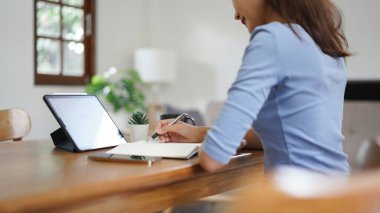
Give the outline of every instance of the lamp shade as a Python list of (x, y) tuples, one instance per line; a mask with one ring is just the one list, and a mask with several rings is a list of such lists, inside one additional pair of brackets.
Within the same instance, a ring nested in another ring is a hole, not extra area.
[(134, 54), (134, 64), (136, 69), (140, 75), (143, 81), (147, 83), (170, 83), (175, 81), (177, 77), (176, 68), (177, 70), (177, 57), (173, 52), (162, 50), (150, 48), (142, 48), (136, 50)]

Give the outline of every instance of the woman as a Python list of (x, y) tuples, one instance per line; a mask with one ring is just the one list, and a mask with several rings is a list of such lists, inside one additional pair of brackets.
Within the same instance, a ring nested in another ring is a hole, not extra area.
[[(341, 132), (344, 94), (347, 79), (344, 58), (350, 55), (347, 49), (347, 42), (341, 27), (341, 16), (333, 3), (329, 0), (232, 0), (237, 14), (235, 18), (245, 25), (251, 34), (251, 39), (247, 48), (236, 80), (229, 91), (227, 100), (216, 123), (210, 130), (206, 127), (195, 127), (184, 124), (166, 126), (169, 121), (163, 121), (158, 124), (158, 132), (162, 141), (180, 141), (184, 142), (205, 141), (199, 154), (201, 165), (208, 171), (216, 170), (229, 162), (231, 156), (235, 154), (245, 133), (252, 127), (259, 134), (265, 153), (265, 168), (269, 169), (281, 165), (293, 165), (325, 173), (336, 172), (350, 173), (347, 161), (347, 156), (342, 149), (343, 136)], [(253, 142), (247, 137), (249, 143)]]

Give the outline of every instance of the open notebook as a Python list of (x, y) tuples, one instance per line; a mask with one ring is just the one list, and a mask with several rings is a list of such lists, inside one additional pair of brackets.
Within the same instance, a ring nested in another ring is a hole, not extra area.
[(130, 155), (153, 156), (157, 157), (170, 158), (184, 159), (188, 159), (195, 155), (198, 151), (202, 143), (163, 143), (157, 142), (137, 141), (139, 142), (128, 143), (120, 145), (106, 152), (112, 154)]

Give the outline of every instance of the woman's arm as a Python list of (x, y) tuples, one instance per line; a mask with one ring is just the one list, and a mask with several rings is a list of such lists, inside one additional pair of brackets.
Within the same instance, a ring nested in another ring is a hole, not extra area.
[[(203, 168), (207, 171), (213, 171), (217, 170), (221, 168), (226, 165), (220, 163), (209, 156), (202, 150), (200, 150), (199, 153), (200, 163)], [(245, 136), (246, 144), (242, 149), (262, 149), (262, 146), (261, 141), (259, 137), (255, 131), (251, 128), (252, 129), (249, 129)]]
[(215, 160), (206, 153), (201, 149), (198, 153), (200, 163), (203, 169), (210, 172), (217, 170), (226, 165), (222, 164)]
[[(159, 121), (157, 132), (161, 135), (160, 136), (161, 141), (166, 142), (176, 141), (179, 142), (202, 142), (210, 127), (203, 127), (188, 125), (190, 124), (181, 123), (173, 125), (166, 125), (171, 121), (169, 120)], [(207, 171), (214, 171), (221, 168), (225, 165), (220, 163), (208, 155), (201, 149), (199, 152), (200, 163), (203, 168)], [(251, 128), (246, 134), (245, 139), (248, 143), (243, 148), (250, 149), (262, 149), (259, 137)]]

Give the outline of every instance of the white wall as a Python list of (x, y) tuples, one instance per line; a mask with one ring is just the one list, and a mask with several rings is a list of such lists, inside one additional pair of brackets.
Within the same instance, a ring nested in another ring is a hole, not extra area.
[[(35, 86), (33, 72), (33, 1), (17, 0), (10, 1), (0, 1), (0, 108), (20, 107), (24, 109), (31, 115), (32, 121), (32, 130), (27, 138), (50, 138), (49, 133), (59, 127), (54, 119), (41, 99), (44, 94), (56, 92), (84, 92), (83, 87), (75, 86)], [(97, 11), (97, 56), (96, 67), (99, 72), (104, 71), (111, 66), (115, 66), (119, 68), (125, 68), (130, 67), (131, 55), (134, 48), (143, 44), (146, 34), (144, 24), (146, 22), (144, 9), (146, 8), (146, 0), (98, 0)], [(125, 128), (127, 123), (125, 117), (122, 113), (117, 115), (111, 114), (121, 128)]]
[[(135, 48), (146, 46), (176, 50), (179, 56), (178, 83), (164, 87), (160, 98), (164, 102), (183, 108), (198, 108), (203, 111), (207, 102), (211, 100), (223, 100), (231, 83), (235, 78), (245, 46), (248, 42), (249, 35), (241, 24), (233, 20), (234, 13), (231, 1), (207, 0), (98, 0), (97, 11), (97, 57), (96, 66), (98, 72), (102, 72), (112, 66), (121, 69), (131, 67), (132, 54)], [(19, 107), (26, 109), (32, 117), (33, 127), (28, 138), (48, 138), (50, 133), (58, 126), (42, 101), (42, 94), (57, 92), (83, 92), (83, 87), (47, 86), (33, 86), (33, 1), (17, 0), (11, 1), (0, 1), (0, 108)], [(347, 35), (353, 51), (357, 55), (348, 59), (349, 75), (350, 79), (380, 79), (379, 69), (380, 65), (380, 31), (379, 22), (380, 14), (376, 12), (380, 6), (380, 1), (376, 0), (359, 1), (355, 0), (335, 0), (345, 13)], [(111, 114), (120, 128), (126, 128), (126, 117), (124, 113)]]
[[(149, 0), (97, 0), (97, 39), (96, 62), (97, 72), (100, 73), (107, 71), (111, 67), (116, 67), (121, 72), (133, 66), (132, 61), (133, 51), (137, 48), (145, 45), (148, 36), (147, 19), (148, 21), (146, 10)], [(128, 119), (127, 114), (123, 111), (116, 113), (112, 113), (112, 107), (107, 107), (108, 111), (115, 122), (121, 130), (126, 128)]]
[(344, 13), (345, 21), (345, 29), (351, 51), (356, 55), (348, 58), (349, 79), (354, 80), (380, 80), (380, 15), (379, 11), (380, 7), (380, 0), (366, 0), (362, 1), (354, 0), (334, 0)]
[(42, 94), (58, 91), (74, 92), (81, 91), (78, 87), (48, 87), (34, 86), (33, 65), (33, 1), (16, 0), (14, 1), (0, 1), (0, 24), (1, 28), (0, 51), (0, 108), (19, 107), (26, 109), (30, 114), (33, 122), (32, 125), (33, 130), (29, 136), (31, 138), (47, 138), (47, 134), (57, 126), (44, 105), (42, 99)]
[(152, 29), (149, 43), (154, 47), (171, 49), (177, 52), (179, 56), (178, 79), (177, 83), (168, 88), (162, 94), (162, 101), (184, 108), (199, 108), (203, 111), (207, 102), (211, 100), (222, 100), (226, 98), (227, 91), (230, 85), (236, 76), (244, 49), (248, 42), (249, 38), (249, 34), (245, 28), (238, 22), (234, 20), (234, 11), (231, 1), (210, 0), (206, 1), (202, 0), (152, 0), (151, 10), (153, 10), (151, 20)]

